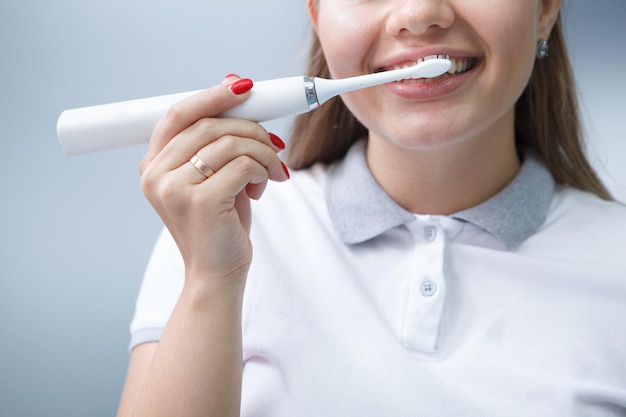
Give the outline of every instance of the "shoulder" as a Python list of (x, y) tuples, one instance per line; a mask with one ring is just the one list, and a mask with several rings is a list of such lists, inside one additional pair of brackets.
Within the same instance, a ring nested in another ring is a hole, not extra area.
[(546, 220), (537, 233), (527, 241), (535, 248), (550, 253), (559, 253), (573, 260), (588, 260), (594, 262), (603, 262), (625, 264), (624, 252), (626, 245), (626, 206), (618, 202), (604, 200), (591, 193), (572, 188), (567, 186), (557, 185), (554, 195)]
[(554, 197), (548, 215), (546, 223), (562, 221), (565, 222), (574, 222), (580, 226), (589, 225), (596, 227), (607, 227), (612, 230), (626, 232), (626, 205), (613, 201), (604, 200), (592, 193), (583, 191), (566, 186), (558, 185), (555, 190)]

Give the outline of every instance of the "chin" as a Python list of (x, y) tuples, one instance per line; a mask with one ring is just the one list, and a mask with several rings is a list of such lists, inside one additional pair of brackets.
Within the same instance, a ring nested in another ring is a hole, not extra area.
[(402, 125), (401, 128), (396, 128), (388, 129), (383, 133), (377, 134), (375, 130), (370, 130), (370, 138), (380, 138), (393, 145), (407, 150), (422, 151), (427, 151), (449, 146), (463, 141), (465, 135), (460, 134), (450, 131), (449, 126), (448, 129), (434, 129), (432, 125), (427, 128), (420, 126), (410, 126)]

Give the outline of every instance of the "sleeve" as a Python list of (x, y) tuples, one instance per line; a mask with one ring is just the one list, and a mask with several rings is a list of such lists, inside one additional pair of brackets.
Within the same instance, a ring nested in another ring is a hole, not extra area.
[(163, 331), (182, 290), (184, 279), (184, 266), (182, 258), (175, 242), (167, 229), (163, 228), (147, 265), (136, 303), (134, 316), (130, 326), (131, 339), (129, 347), (130, 351), (136, 346), (143, 343), (158, 341), (162, 335)]

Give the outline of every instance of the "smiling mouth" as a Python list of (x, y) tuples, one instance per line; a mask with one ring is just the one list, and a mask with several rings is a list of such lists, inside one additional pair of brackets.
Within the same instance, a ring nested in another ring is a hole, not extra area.
[[(469, 71), (475, 67), (479, 61), (478, 58), (471, 57), (467, 58), (456, 57), (452, 57), (445, 55), (432, 55), (417, 59), (417, 64), (427, 60), (441, 58), (449, 59), (451, 62), (451, 66), (449, 70), (440, 76), (433, 78), (419, 78), (415, 77), (407, 78), (397, 81), (399, 83), (424, 82), (426, 83), (445, 79), (463, 74)], [(411, 61), (389, 67), (381, 68), (375, 72), (380, 72), (390, 70), (400, 69), (416, 65), (416, 62)]]

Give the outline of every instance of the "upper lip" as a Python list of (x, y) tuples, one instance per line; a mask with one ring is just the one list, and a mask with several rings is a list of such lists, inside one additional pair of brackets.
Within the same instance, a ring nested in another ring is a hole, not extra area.
[(435, 55), (446, 55), (452, 58), (479, 58), (479, 56), (468, 51), (442, 46), (441, 47), (433, 46), (432, 47), (412, 50), (405, 50), (391, 55), (381, 60), (376, 62), (372, 69), (375, 72), (390, 69), (398, 65), (414, 63), (420, 58)]

